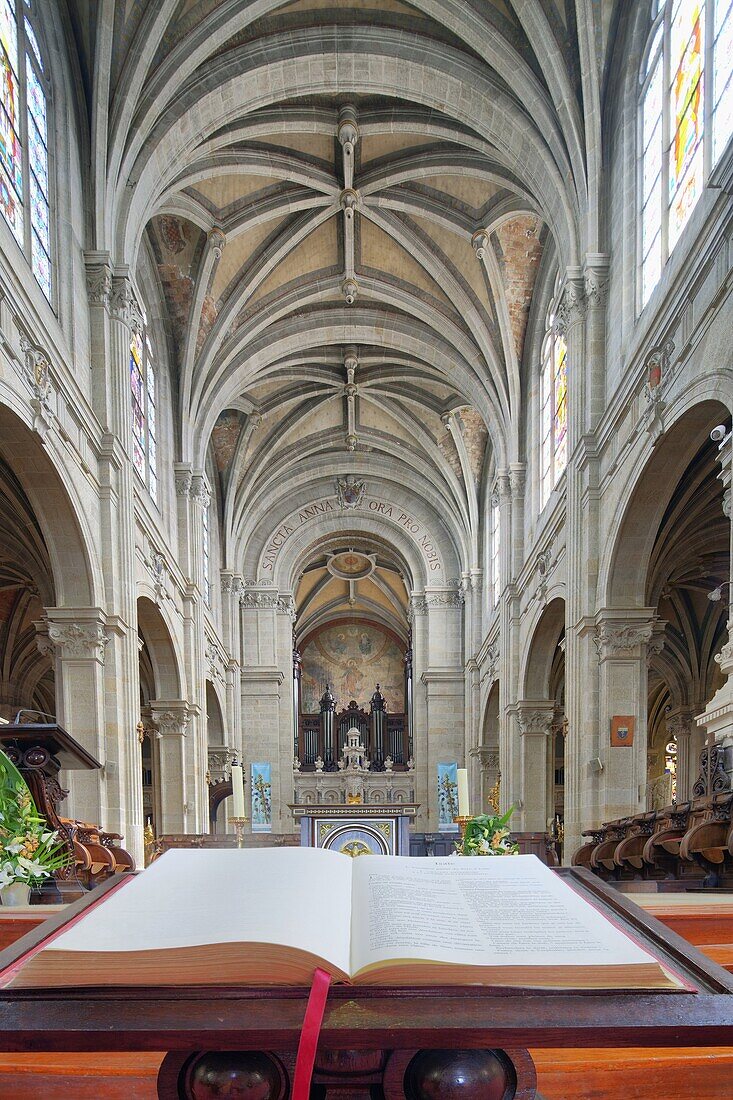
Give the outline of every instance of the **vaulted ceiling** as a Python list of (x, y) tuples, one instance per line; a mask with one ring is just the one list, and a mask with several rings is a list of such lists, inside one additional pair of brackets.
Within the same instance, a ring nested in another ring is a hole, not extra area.
[(164, 303), (169, 351), (178, 380), (180, 459), (214, 466), (223, 502), (225, 557), (237, 557), (252, 514), (269, 507), (275, 526), (299, 495), (345, 472), (407, 487), (451, 533), (463, 569), (479, 564), (479, 517), (494, 470), (521, 459), (521, 415), (527, 396), (527, 329), (557, 265), (577, 264), (583, 252), (599, 248), (594, 219), (600, 182), (599, 104), (618, 5), (614, 0), (338, 0), (166, 0), (97, 2), (68, 0), (89, 97), (96, 247), (110, 249), (119, 262), (153, 267)]

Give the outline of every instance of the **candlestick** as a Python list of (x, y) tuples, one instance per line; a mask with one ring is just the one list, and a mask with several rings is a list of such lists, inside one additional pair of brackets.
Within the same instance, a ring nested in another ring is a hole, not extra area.
[(246, 818), (237, 816), (238, 817), (230, 817), (229, 821), (234, 825), (236, 834), (236, 847), (240, 849), (244, 847), (244, 829), (246, 822)]
[(458, 805), (458, 817), (470, 817), (468, 787), (468, 774), (467, 769), (457, 769)]
[(471, 820), (470, 816), (466, 815), (465, 816), (459, 815), (453, 819), (455, 824), (457, 824), (459, 828), (460, 840), (460, 845), (462, 846), (465, 836), (465, 831), (467, 823)]
[(232, 819), (241, 818), (245, 818), (244, 787), (243, 770), (241, 765), (234, 763), (231, 767), (231, 775), (233, 807)]

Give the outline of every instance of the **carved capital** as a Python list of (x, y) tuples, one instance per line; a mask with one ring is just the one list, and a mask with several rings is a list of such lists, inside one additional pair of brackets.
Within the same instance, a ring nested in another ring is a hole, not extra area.
[(96, 306), (109, 307), (112, 290), (112, 275), (110, 266), (106, 263), (87, 262), (86, 269), (86, 282), (88, 302), (90, 306)]
[(693, 716), (691, 712), (679, 711), (668, 716), (665, 723), (668, 737), (676, 739), (679, 743), (680, 739), (687, 738), (691, 735), (693, 724)]
[[(641, 647), (649, 644), (655, 632), (655, 624), (653, 620), (648, 621), (634, 621), (626, 623), (618, 621), (603, 622), (597, 625), (593, 638), (594, 644), (600, 660), (612, 657), (636, 657)], [(662, 639), (659, 649), (663, 643)]]
[(186, 735), (191, 713), (188, 703), (184, 701), (178, 701), (168, 704), (151, 702), (151, 717), (157, 728), (157, 737), (182, 737)]
[(548, 702), (547, 707), (540, 704), (529, 704), (517, 706), (516, 717), (521, 735), (538, 735), (549, 736), (552, 728), (554, 717), (554, 705)]
[(512, 490), (510, 476), (506, 471), (500, 471), (497, 476), (494, 491), (498, 498), (498, 503), (510, 500)]
[(193, 478), (192, 471), (188, 468), (184, 466), (179, 466), (175, 471), (175, 486), (177, 496), (186, 498), (190, 496)]
[(522, 498), (524, 492), (526, 477), (526, 465), (522, 463), (516, 463), (510, 465), (509, 480), (512, 499)]
[(605, 308), (608, 291), (608, 268), (605, 264), (602, 268), (588, 267), (584, 274), (584, 281), (583, 285), (586, 303), (589, 309), (600, 309)]
[(411, 623), (415, 616), (427, 614), (427, 610), (428, 606), (426, 598), (423, 596), (412, 595), (408, 611), (408, 619)]
[(128, 276), (111, 276), (111, 288), (109, 296), (109, 308), (111, 317), (127, 326), (134, 331), (141, 331), (143, 323), (142, 313), (136, 299), (131, 280)]
[(203, 510), (208, 509), (211, 503), (212, 495), (211, 490), (204, 474), (193, 474), (192, 477), (189, 495), (191, 500)]
[(279, 601), (279, 593), (274, 589), (259, 589), (251, 587), (250, 583), (246, 582), (240, 594), (240, 605), (247, 610), (254, 610), (277, 609)]
[(38, 633), (37, 644), (39, 651), (46, 656), (51, 656), (58, 652), (62, 659), (96, 660), (103, 665), (105, 657), (105, 648), (110, 639), (101, 622), (86, 622), (47, 618), (43, 622), (34, 624)]
[(560, 335), (566, 335), (573, 326), (581, 322), (585, 316), (587, 304), (585, 294), (584, 282), (580, 279), (572, 278), (567, 281), (563, 290), (557, 310), (557, 329)]

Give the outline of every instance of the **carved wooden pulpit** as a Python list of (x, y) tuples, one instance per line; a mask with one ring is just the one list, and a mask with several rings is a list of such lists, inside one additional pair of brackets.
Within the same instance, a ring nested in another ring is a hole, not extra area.
[(61, 822), (57, 808), (69, 792), (61, 787), (58, 776), (61, 770), (99, 769), (102, 765), (76, 741), (64, 728), (57, 724), (28, 723), (0, 725), (0, 746), (20, 772), (27, 784), (38, 810), (47, 820), (51, 829), (56, 830), (69, 847), (70, 861), (67, 867), (60, 870), (41, 887), (41, 902), (46, 903), (76, 900), (85, 892), (75, 876), (73, 854), (73, 831)]

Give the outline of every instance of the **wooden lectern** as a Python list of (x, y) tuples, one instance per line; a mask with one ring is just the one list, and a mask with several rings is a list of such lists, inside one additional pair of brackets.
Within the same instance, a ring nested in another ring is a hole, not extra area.
[[(733, 1045), (733, 977), (585, 869), (559, 869), (575, 889), (685, 979), (698, 992), (556, 992), (475, 987), (441, 987), (416, 990), (336, 986), (330, 992), (319, 1044), (311, 1097), (320, 1100), (538, 1100), (530, 1047), (636, 1047)], [(7, 1051), (168, 1051), (157, 1078), (159, 1100), (212, 1100), (217, 1097), (289, 1100), (294, 1063), (308, 990), (253, 988), (106, 989), (0, 991), (0, 1049)], [(112, 879), (0, 954), (3, 969), (115, 886)]]
[(70, 853), (70, 863), (41, 886), (41, 902), (48, 903), (71, 901), (82, 896), (85, 892), (76, 877), (73, 856), (73, 837), (59, 818), (58, 807), (69, 792), (61, 787), (58, 777), (61, 770), (99, 769), (102, 765), (58, 724), (29, 723), (0, 725), (0, 746), (20, 772), (27, 784), (39, 813), (45, 817), (51, 829), (56, 830), (66, 842)]

